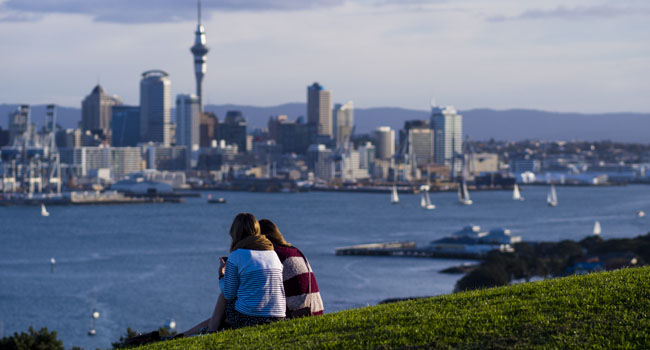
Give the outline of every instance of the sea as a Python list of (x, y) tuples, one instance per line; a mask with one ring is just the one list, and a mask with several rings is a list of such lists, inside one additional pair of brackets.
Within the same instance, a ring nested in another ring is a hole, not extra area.
[[(336, 256), (334, 248), (366, 243), (404, 241), (415, 241), (420, 247), (473, 223), (483, 229), (506, 228), (526, 241), (579, 240), (591, 234), (595, 221), (601, 222), (603, 238), (633, 237), (650, 231), (650, 217), (638, 218), (638, 209), (650, 213), (650, 186), (633, 185), (611, 187), (557, 187), (559, 206), (552, 208), (546, 205), (547, 186), (526, 186), (522, 188), (523, 201), (513, 201), (511, 191), (477, 191), (471, 193), (474, 205), (459, 206), (454, 192), (431, 193), (436, 210), (422, 210), (418, 194), (400, 194), (400, 204), (390, 205), (390, 194), (325, 192), (289, 193), (205, 192), (202, 198), (187, 198), (183, 204), (142, 204), (91, 206), (51, 206), (49, 217), (42, 217), (38, 207), (0, 207), (0, 337), (27, 330), (30, 326), (55, 330), (67, 349), (78, 345), (85, 349), (108, 348), (131, 328), (140, 331), (152, 331), (175, 320), (177, 330), (184, 330), (209, 317), (218, 296), (218, 258), (228, 254), (230, 225), (236, 213), (245, 212), (274, 221), (288, 241), (302, 250), (312, 264), (327, 313), (375, 304), (385, 299), (451, 294), (460, 275), (442, 274), (440, 270), (470, 261), (406, 257)], [(207, 194), (227, 199), (227, 204), (207, 204)], [(96, 336), (87, 335), (90, 328), (96, 329)], [(91, 316), (94, 310), (100, 313), (95, 321)]]

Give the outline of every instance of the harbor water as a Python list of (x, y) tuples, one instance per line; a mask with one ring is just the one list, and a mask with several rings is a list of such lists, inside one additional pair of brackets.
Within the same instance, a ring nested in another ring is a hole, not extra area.
[[(442, 269), (465, 262), (461, 260), (362, 256), (334, 256), (334, 248), (365, 243), (415, 240), (421, 246), (470, 224), (480, 225), (484, 229), (503, 227), (529, 241), (579, 240), (591, 233), (596, 219), (601, 223), (603, 238), (632, 237), (650, 231), (650, 218), (637, 218), (637, 209), (650, 213), (650, 186), (600, 187), (557, 187), (559, 206), (552, 208), (546, 205), (547, 188), (540, 185), (521, 188), (524, 201), (513, 201), (510, 191), (471, 192), (473, 206), (458, 206), (456, 193), (432, 193), (431, 198), (436, 210), (422, 210), (419, 195), (400, 195), (400, 204), (390, 205), (390, 194), (317, 192), (307, 193), (273, 193), (213, 192), (212, 196), (225, 197), (228, 204), (206, 204), (206, 198), (187, 198), (184, 204), (152, 204), (93, 206), (53, 206), (48, 208), (50, 217), (41, 217), (40, 207), (0, 207), (0, 337), (27, 330), (29, 326), (56, 330), (67, 348), (81, 346), (86, 349), (107, 348), (130, 328), (149, 332), (173, 319), (181, 330), (209, 317), (219, 292), (217, 273), (218, 257), (228, 254), (230, 224), (237, 213), (246, 212), (275, 221), (289, 242), (303, 250), (313, 266), (327, 312), (373, 305), (386, 298), (438, 295), (452, 292), (459, 275), (440, 274)], [(93, 309), (100, 313), (94, 324), (96, 336), (88, 336)], [(51, 258), (56, 260), (52, 273)]]

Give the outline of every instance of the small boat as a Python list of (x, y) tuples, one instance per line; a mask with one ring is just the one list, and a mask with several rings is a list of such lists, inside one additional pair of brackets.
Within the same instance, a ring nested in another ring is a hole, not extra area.
[(226, 199), (222, 197), (216, 198), (212, 198), (212, 195), (208, 195), (208, 199), (207, 202), (211, 204), (224, 204), (226, 203)]
[(519, 188), (517, 184), (515, 184), (513, 190), (513, 200), (522, 201), (525, 199), (521, 196)]
[(554, 185), (551, 185), (550, 191), (549, 192), (547, 196), (547, 204), (552, 207), (554, 207), (558, 205), (558, 202), (556, 190)]
[(96, 335), (96, 330), (93, 328), (89, 330), (88, 333), (89, 336), (93, 336)]
[(46, 217), (50, 215), (50, 214), (47, 210), (44, 204), (42, 202), (41, 207), (41, 216)]
[(430, 199), (429, 192), (429, 186), (425, 186), (422, 192), (421, 203), (420, 203), (422, 208), (428, 210), (430, 210), (435, 209), (435, 205), (432, 204)]
[(399, 199), (396, 185), (393, 185), (392, 191), (391, 194), (391, 204), (397, 204), (399, 203)]
[(593, 230), (593, 234), (596, 235), (600, 235), (602, 231), (601, 226), (599, 222), (600, 221), (595, 221), (594, 227)]
[(645, 212), (642, 210), (638, 210), (637, 213), (637, 217), (641, 217), (640, 218), (645, 216)]
[(471, 205), (474, 203), (473, 202), (470, 198), (469, 193), (467, 188), (467, 184), (464, 180), (458, 187), (458, 200), (460, 204), (465, 205)]

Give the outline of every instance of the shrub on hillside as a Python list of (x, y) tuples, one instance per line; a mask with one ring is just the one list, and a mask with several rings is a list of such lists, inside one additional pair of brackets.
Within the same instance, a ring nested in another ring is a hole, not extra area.
[(47, 328), (43, 328), (36, 332), (30, 325), (28, 332), (15, 333), (11, 336), (0, 339), (0, 349), (7, 350), (30, 350), (34, 349), (43, 350), (63, 350), (64, 348), (61, 340), (58, 340), (56, 331), (49, 332)]

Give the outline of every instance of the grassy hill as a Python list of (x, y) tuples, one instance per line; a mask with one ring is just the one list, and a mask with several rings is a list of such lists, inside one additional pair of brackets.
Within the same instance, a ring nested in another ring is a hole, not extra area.
[(471, 349), (532, 348), (650, 348), (650, 268), (637, 268), (588, 275), (554, 279), (537, 282), (382, 305), (334, 313), (319, 317), (308, 318), (160, 343), (151, 344), (143, 349), (209, 349), (220, 348), (237, 349), (284, 348), (386, 349), (467, 348)]

